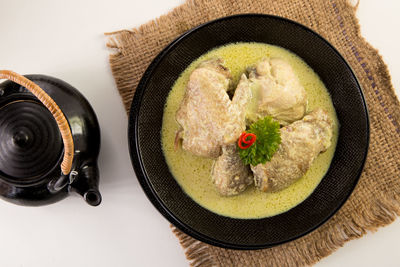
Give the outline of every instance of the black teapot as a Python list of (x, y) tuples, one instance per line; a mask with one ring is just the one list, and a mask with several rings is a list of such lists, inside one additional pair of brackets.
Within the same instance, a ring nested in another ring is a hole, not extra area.
[(99, 177), (97, 162), (100, 146), (100, 134), (99, 125), (95, 114), (91, 106), (81, 93), (70, 85), (58, 79), (43, 75), (30, 75), (22, 76), (10, 71), (0, 71), (0, 79), (9, 79), (0, 85), (0, 195), (3, 199), (17, 204), (35, 206), (53, 203), (66, 197), (72, 190), (83, 196), (87, 203), (93, 206), (99, 205), (101, 201), (101, 195), (98, 189)]

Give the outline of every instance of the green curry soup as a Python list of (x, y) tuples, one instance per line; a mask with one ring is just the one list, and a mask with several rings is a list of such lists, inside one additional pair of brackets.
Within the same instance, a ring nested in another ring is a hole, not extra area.
[[(171, 172), (184, 191), (195, 201), (202, 206), (221, 215), (238, 218), (259, 218), (271, 216), (287, 211), (302, 202), (313, 192), (327, 171), (333, 157), (338, 137), (338, 123), (335, 111), (328, 91), (316, 73), (299, 57), (289, 51), (277, 46), (258, 43), (237, 43), (224, 46), (211, 50), (193, 62), (181, 75), (175, 83), (167, 99), (164, 111), (162, 130), (162, 144), (165, 157)], [(219, 57), (225, 60), (225, 66), (231, 70), (235, 85), (246, 68), (266, 57), (276, 57), (284, 59), (291, 65), (308, 94), (308, 111), (321, 107), (328, 111), (334, 122), (334, 133), (331, 147), (325, 152), (319, 155), (305, 175), (295, 183), (282, 191), (273, 193), (265, 193), (252, 186), (239, 195), (231, 197), (223, 197), (218, 194), (211, 180), (211, 169), (215, 160), (195, 156), (188, 152), (181, 149), (174, 150), (174, 141), (176, 132), (179, 127), (175, 119), (175, 114), (184, 95), (186, 85), (191, 73), (200, 62), (215, 57)]]

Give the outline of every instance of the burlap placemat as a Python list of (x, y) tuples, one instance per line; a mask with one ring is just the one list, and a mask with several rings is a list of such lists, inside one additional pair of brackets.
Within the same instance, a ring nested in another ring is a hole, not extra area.
[(343, 0), (322, 1), (318, 0), (305, 1), (301, 0), (288, 1), (284, 0), (254, 0), (192, 0), (176, 8), (169, 13), (136, 29), (120, 31), (108, 34), (108, 46), (113, 49), (110, 58), (111, 68), (119, 91), (126, 109), (128, 111), (136, 87), (143, 73), (154, 57), (172, 40), (187, 30), (202, 23), (221, 17), (241, 13), (262, 13), (282, 16), (301, 23), (313, 29), (333, 44), (348, 61), (362, 84), (369, 108), (371, 125), (371, 138), (368, 158), (359, 183), (351, 197), (337, 214), (317, 230), (297, 240), (273, 248), (255, 251), (242, 251), (228, 250), (207, 245), (188, 236), (176, 229), (174, 230), (186, 252), (192, 266), (299, 266), (312, 264), (336, 250), (347, 241), (363, 236), (366, 232), (391, 223), (400, 213), (400, 124), (400, 106), (393, 89), (387, 67), (378, 53), (360, 34), (360, 28), (355, 15), (355, 8)]

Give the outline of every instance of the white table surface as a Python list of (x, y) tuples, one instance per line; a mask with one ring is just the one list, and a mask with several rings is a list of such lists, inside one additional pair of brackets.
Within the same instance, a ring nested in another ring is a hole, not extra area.
[[(102, 147), (99, 160), (101, 180), (100, 188), (103, 198), (101, 206), (94, 208), (89, 206), (78, 196), (72, 196), (53, 205), (35, 208), (21, 207), (0, 200), (0, 267), (93, 266), (99, 267), (120, 266), (188, 266), (183, 251), (169, 228), (169, 224), (156, 210), (147, 199), (136, 180), (128, 155), (127, 132), (127, 118), (113, 80), (108, 62), (109, 52), (106, 48), (104, 32), (137, 26), (168, 11), (184, 0), (137, 0), (125, 1), (121, 0), (105, 1), (60, 0), (12, 1), (0, 0), (0, 69), (11, 69), (20, 73), (41, 73), (61, 78), (79, 89), (91, 103), (99, 118), (102, 134)], [(362, 33), (369, 42), (379, 49), (389, 67), (397, 94), (400, 95), (399, 13), (400, 3), (395, 0), (361, 0), (357, 14), (360, 20)], [(316, 265), (321, 266), (399, 266), (400, 219), (375, 233), (369, 233), (361, 239), (349, 242), (342, 248)]]

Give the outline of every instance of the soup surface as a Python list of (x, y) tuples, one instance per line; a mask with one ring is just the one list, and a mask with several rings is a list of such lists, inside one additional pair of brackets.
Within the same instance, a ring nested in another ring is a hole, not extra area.
[[(186, 194), (203, 207), (221, 215), (237, 218), (259, 218), (273, 216), (291, 209), (306, 199), (318, 185), (329, 168), (336, 147), (338, 136), (338, 120), (329, 94), (323, 83), (318, 76), (301, 58), (289, 51), (280, 47), (261, 43), (235, 43), (216, 48), (208, 52), (193, 62), (181, 75), (175, 83), (167, 99), (164, 111), (162, 130), (162, 144), (165, 157), (171, 172)], [(308, 100), (308, 112), (318, 107), (327, 110), (334, 123), (332, 144), (327, 151), (319, 155), (313, 163), (311, 167), (303, 177), (287, 188), (279, 192), (271, 193), (263, 193), (252, 185), (240, 195), (229, 197), (223, 197), (218, 194), (211, 180), (211, 171), (214, 160), (195, 156), (189, 152), (180, 149), (174, 150), (174, 139), (179, 126), (175, 119), (175, 114), (185, 93), (185, 88), (191, 73), (199, 63), (215, 56), (224, 59), (226, 67), (231, 71), (234, 83), (237, 84), (240, 76), (249, 67), (265, 57), (275, 57), (283, 59), (290, 64), (307, 92)]]

